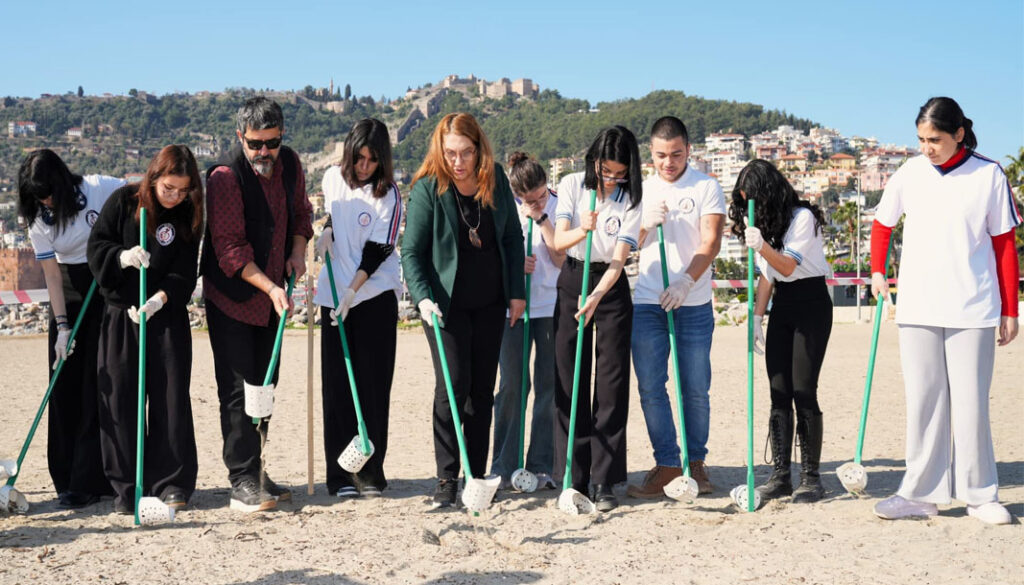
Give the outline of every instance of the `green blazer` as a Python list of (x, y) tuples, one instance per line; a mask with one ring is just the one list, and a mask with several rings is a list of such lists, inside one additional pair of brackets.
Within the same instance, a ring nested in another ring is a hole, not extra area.
[[(458, 264), (458, 223), (460, 219), (453, 186), (438, 197), (436, 178), (425, 177), (413, 185), (408, 201), (405, 233), (402, 238), (401, 259), (405, 282), (415, 304), (426, 298), (432, 298), (444, 315), (448, 315)], [(514, 197), (502, 167), (496, 163), (493, 217), (498, 248), (503, 266), (503, 285), (506, 305), (510, 299), (526, 299), (524, 271), (524, 239)]]

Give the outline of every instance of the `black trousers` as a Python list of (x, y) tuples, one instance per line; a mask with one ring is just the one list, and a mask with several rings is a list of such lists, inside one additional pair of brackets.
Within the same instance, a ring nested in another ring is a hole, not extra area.
[[(496, 303), (480, 308), (465, 310), (453, 305), (444, 317), (441, 335), (452, 381), (453, 391), (462, 425), (472, 477), (483, 477), (486, 472), (496, 377), (506, 310), (504, 303)], [(433, 425), (435, 456), (438, 477), (446, 479), (458, 478), (461, 463), (455, 428), (447, 393), (439, 354), (432, 325), (425, 322), (423, 327), (430, 347), (435, 374), (435, 392), (433, 408)]]
[[(112, 494), (111, 487), (104, 474), (100, 446), (96, 378), (97, 346), (103, 315), (104, 299), (96, 291), (75, 338), (75, 349), (65, 362), (61, 374), (52, 391), (48, 405), (48, 433), (47, 456), (49, 471), (57, 494), (69, 491), (100, 495)], [(87, 264), (61, 265), (64, 298), (69, 325), (74, 325), (93, 279)], [(58, 332), (53, 309), (49, 306), (48, 365), (49, 376), (54, 374), (51, 366), (56, 362), (55, 346)]]
[(833, 305), (829, 296), (824, 277), (816, 277), (787, 282), (776, 282), (772, 308), (766, 334), (765, 363), (770, 384), (772, 408), (788, 410), (793, 406), (798, 410), (805, 410), (820, 414), (817, 398), (818, 380), (832, 326)]
[(343, 323), (349, 348), (352, 367), (361, 408), (369, 438), (374, 446), (374, 453), (358, 474), (351, 474), (340, 467), (336, 459), (358, 433), (358, 425), (338, 328), (330, 323), (329, 307), (321, 307), (321, 360), (324, 442), (328, 492), (333, 495), (342, 486), (373, 486), (383, 490), (387, 485), (383, 466), (388, 444), (388, 428), (391, 390), (394, 370), (397, 338), (397, 299), (393, 291), (388, 291), (352, 307)]
[[(147, 321), (145, 393), (149, 405), (144, 448), (143, 494), (160, 497), (176, 491), (189, 498), (195, 489), (198, 467), (190, 394), (192, 354), (191, 333), (185, 307), (165, 307)], [(130, 320), (125, 309), (106, 306), (98, 351), (99, 369), (98, 373), (100, 432), (104, 469), (119, 501), (133, 506), (136, 481), (136, 433), (137, 427), (139, 326)]]
[[(628, 415), (630, 352), (633, 310), (627, 279), (624, 272), (598, 304), (591, 322), (585, 327), (573, 450), (572, 483), (579, 486), (593, 484), (615, 484), (626, 480), (626, 424)], [(553, 476), (559, 481), (563, 480), (565, 471), (578, 326), (575, 316), (581, 294), (583, 267), (582, 263), (566, 259), (557, 282), (557, 302), (555, 310), (555, 350), (556, 362), (554, 448)], [(590, 291), (604, 273), (604, 266), (591, 266)], [(596, 363), (595, 379), (591, 395), (591, 373), (594, 358)], [(596, 359), (591, 355), (596, 326)]]
[[(262, 420), (259, 426), (253, 424), (252, 418), (245, 413), (244, 382), (259, 386), (263, 384), (272, 353), (279, 316), (274, 313), (270, 324), (266, 326), (255, 326), (240, 322), (228, 316), (207, 299), (206, 304), (210, 342), (213, 355), (220, 410), (221, 429), (224, 442), (222, 457), (229, 473), (228, 477), (232, 485), (245, 476), (260, 481), (262, 445), (262, 436), (268, 431), (269, 417)], [(273, 374), (271, 383), (276, 385), (280, 369), (280, 361)]]

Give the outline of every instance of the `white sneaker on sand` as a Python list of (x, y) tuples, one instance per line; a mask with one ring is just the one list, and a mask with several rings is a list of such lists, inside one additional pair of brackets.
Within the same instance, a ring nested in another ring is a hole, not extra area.
[(1005, 507), (997, 502), (991, 502), (977, 506), (967, 505), (967, 514), (985, 523), (995, 525), (1003, 525), (1012, 523), (1012, 517)]
[(881, 518), (890, 520), (914, 517), (929, 517), (938, 515), (937, 505), (929, 503), (908, 500), (898, 495), (894, 495), (877, 503), (874, 508), (875, 515)]

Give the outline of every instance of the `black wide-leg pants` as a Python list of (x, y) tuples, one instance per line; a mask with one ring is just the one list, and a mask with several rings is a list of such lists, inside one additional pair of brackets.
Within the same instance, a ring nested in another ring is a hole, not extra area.
[(397, 299), (393, 291), (386, 291), (351, 308), (343, 323), (361, 408), (369, 438), (374, 447), (374, 453), (357, 475), (346, 472), (337, 462), (338, 457), (358, 433), (358, 425), (338, 327), (331, 325), (330, 307), (321, 307), (321, 362), (324, 442), (328, 493), (333, 494), (343, 486), (373, 486), (382, 490), (387, 486), (383, 465), (388, 445), (388, 424), (397, 339)]

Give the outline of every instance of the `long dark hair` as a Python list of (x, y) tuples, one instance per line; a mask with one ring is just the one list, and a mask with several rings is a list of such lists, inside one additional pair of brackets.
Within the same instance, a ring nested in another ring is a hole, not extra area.
[(393, 185), (393, 164), (390, 140), (388, 130), (384, 123), (374, 118), (366, 118), (356, 123), (345, 138), (341, 174), (350, 188), (358, 188), (364, 186), (358, 180), (355, 170), (355, 166), (361, 150), (365, 145), (376, 160), (378, 164), (373, 176), (366, 182), (373, 185), (373, 197), (378, 198), (384, 197)]
[(815, 232), (819, 233), (825, 222), (824, 217), (819, 207), (805, 200), (800, 199), (791, 185), (772, 163), (758, 158), (749, 162), (741, 171), (736, 182), (729, 211), (729, 216), (733, 223), (731, 232), (744, 241), (745, 219), (747, 204), (743, 194), (755, 202), (755, 226), (761, 230), (763, 238), (772, 248), (781, 249), (783, 245), (783, 240), (792, 220), (794, 208), (803, 207), (811, 211), (815, 219)]
[(973, 121), (965, 116), (960, 106), (956, 101), (948, 97), (932, 97), (921, 107), (915, 122), (915, 126), (925, 123), (929, 123), (939, 130), (954, 136), (960, 128), (964, 128), (964, 138), (958, 143), (970, 150), (976, 149), (978, 142), (973, 130)]
[(610, 160), (627, 166), (626, 182), (621, 187), (630, 197), (630, 210), (640, 205), (642, 197), (642, 173), (638, 145), (635, 137), (630, 130), (622, 126), (617, 125), (601, 131), (586, 152), (585, 159), (584, 187), (604, 193), (603, 181), (600, 180), (598, 169), (603, 161)]
[(42, 211), (40, 201), (52, 196), (50, 208), (59, 234), (80, 211), (77, 201), (79, 187), (83, 180), (83, 176), (72, 173), (61, 158), (52, 150), (44, 148), (34, 151), (27, 156), (20, 166), (18, 176), (18, 213), (30, 227)]
[(139, 217), (139, 209), (145, 207), (150, 218), (146, 231), (153, 236), (162, 216), (170, 212), (159, 203), (155, 192), (157, 179), (166, 176), (187, 176), (190, 180), (190, 187), (188, 197), (174, 208), (174, 214), (183, 214), (187, 219), (189, 230), (184, 236), (187, 241), (197, 240), (202, 233), (203, 209), (203, 187), (195, 158), (188, 147), (183, 145), (170, 145), (164, 147), (151, 161), (138, 190), (138, 204), (135, 214), (136, 221)]
[(527, 193), (547, 183), (547, 175), (542, 165), (535, 159), (531, 157), (526, 153), (517, 150), (508, 157), (508, 175), (510, 186), (515, 194), (520, 195)]

